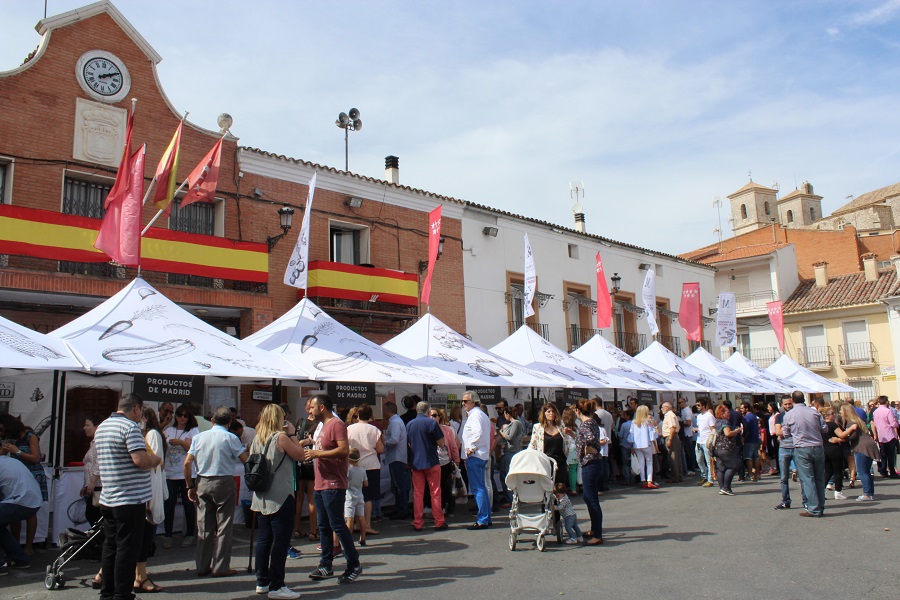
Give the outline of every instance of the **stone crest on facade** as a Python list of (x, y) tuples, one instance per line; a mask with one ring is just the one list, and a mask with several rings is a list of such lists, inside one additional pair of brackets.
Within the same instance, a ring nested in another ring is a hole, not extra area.
[(124, 142), (127, 114), (126, 110), (79, 98), (76, 102), (76, 113), (75, 117), (73, 159), (118, 167)]

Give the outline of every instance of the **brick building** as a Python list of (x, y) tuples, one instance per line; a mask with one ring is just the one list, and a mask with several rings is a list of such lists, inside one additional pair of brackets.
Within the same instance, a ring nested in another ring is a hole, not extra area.
[[(431, 310), (452, 327), (465, 333), (461, 236), (462, 202), (400, 185), (393, 175), (382, 181), (245, 147), (227, 130), (228, 120), (220, 118), (221, 130), (185, 121), (182, 134), (179, 183), (224, 135), (221, 166), (214, 203), (196, 203), (182, 209), (176, 199), (171, 214), (156, 221), (143, 240), (143, 256), (150, 259), (140, 275), (172, 300), (229, 334), (242, 338), (265, 326), (296, 303), (299, 290), (281, 283), (300, 226), (312, 173), (318, 173), (311, 220), (311, 261), (330, 281), (309, 294), (334, 317), (379, 343), (405, 328), (424, 311), (417, 298), (423, 277), (419, 262), (427, 257), (428, 211), (443, 204), (442, 232), (446, 242), (436, 271)], [(40, 331), (49, 332), (113, 295), (137, 275), (137, 270), (116, 265), (91, 247), (103, 214), (103, 203), (117, 171), (131, 99), (137, 99), (133, 147), (146, 143), (145, 190), (184, 112), (169, 103), (155, 66), (162, 58), (111, 3), (103, 1), (38, 22), (40, 44), (19, 67), (0, 75), (0, 315)], [(236, 393), (243, 415), (253, 420), (264, 403), (251, 400), (252, 387), (244, 385)], [(285, 205), (295, 210), (292, 229), (281, 228), (278, 210)], [(381, 284), (390, 292), (393, 280), (407, 281), (405, 297), (397, 298), (381, 292)], [(149, 202), (144, 206), (143, 223), (148, 224), (157, 211)], [(109, 399), (83, 410), (104, 412)]]

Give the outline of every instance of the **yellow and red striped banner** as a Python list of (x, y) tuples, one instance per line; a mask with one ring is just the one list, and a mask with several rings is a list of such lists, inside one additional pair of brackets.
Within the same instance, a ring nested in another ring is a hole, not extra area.
[[(141, 266), (147, 270), (264, 283), (268, 281), (268, 250), (266, 244), (230, 240), (220, 237), (186, 233), (159, 228), (151, 228), (141, 241)], [(0, 204), (0, 254), (22, 255), (40, 258), (78, 262), (110, 262), (110, 257), (93, 247), (102, 220), (48, 211)]]
[(418, 278), (417, 274), (381, 268), (362, 267), (354, 265), (324, 261), (311, 261), (309, 265), (307, 297), (323, 297), (375, 302), (375, 301), (414, 306), (418, 306)]

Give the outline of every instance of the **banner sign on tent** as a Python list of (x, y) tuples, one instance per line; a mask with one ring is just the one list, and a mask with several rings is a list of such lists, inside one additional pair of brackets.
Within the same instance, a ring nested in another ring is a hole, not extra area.
[[(215, 236), (186, 233), (155, 227), (149, 229), (141, 241), (141, 265), (147, 270), (262, 283), (268, 282), (268, 252), (266, 244), (231, 240)], [(102, 222), (98, 219), (9, 205), (0, 204), (0, 253), (69, 261), (105, 263), (111, 259), (93, 246)]]
[(587, 399), (589, 396), (588, 389), (584, 388), (565, 388), (561, 390), (562, 392), (562, 398), (565, 405), (572, 405), (577, 403), (581, 399)]
[(336, 406), (355, 406), (366, 403), (373, 407), (376, 401), (375, 388), (375, 384), (361, 383), (327, 382), (326, 385), (326, 391), (333, 401)]
[(467, 386), (466, 391), (475, 391), (479, 396), (483, 405), (496, 404), (501, 398), (501, 387), (496, 387)]
[(637, 395), (637, 400), (640, 405), (645, 405), (649, 407), (655, 406), (657, 402), (657, 392), (650, 390), (638, 390)]
[(10, 383), (0, 382), (0, 398), (13, 398), (15, 394), (15, 383), (9, 382)]
[(151, 374), (134, 374), (133, 392), (141, 396), (145, 401), (170, 402), (176, 405), (183, 403), (197, 404), (202, 405), (204, 398), (205, 376), (194, 376)]
[(722, 347), (737, 347), (736, 303), (734, 293), (730, 292), (721, 292), (718, 297), (717, 325), (716, 330), (716, 345)]

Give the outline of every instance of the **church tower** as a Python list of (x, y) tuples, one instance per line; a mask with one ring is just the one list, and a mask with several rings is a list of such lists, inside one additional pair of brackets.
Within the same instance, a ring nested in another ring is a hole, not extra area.
[(737, 236), (770, 225), (773, 220), (778, 220), (777, 207), (777, 190), (755, 183), (751, 180), (748, 184), (727, 197), (731, 202), (734, 235)]
[(786, 228), (808, 226), (817, 220), (823, 217), (821, 206), (822, 197), (814, 194), (813, 187), (809, 182), (803, 182), (799, 188), (781, 198), (777, 203), (780, 222)]

